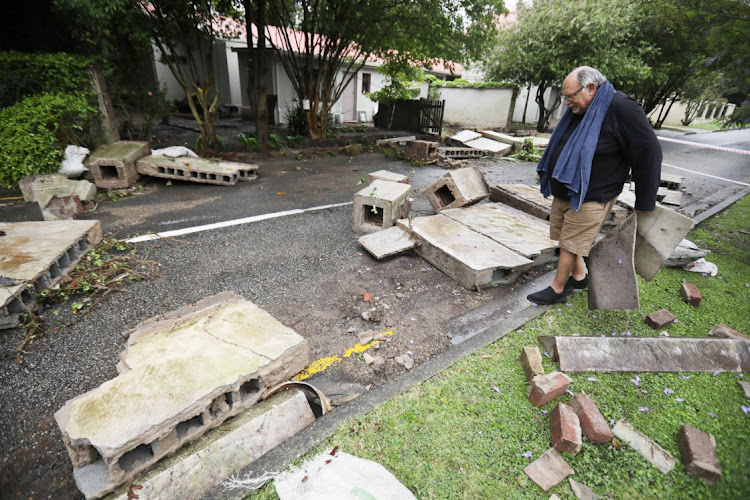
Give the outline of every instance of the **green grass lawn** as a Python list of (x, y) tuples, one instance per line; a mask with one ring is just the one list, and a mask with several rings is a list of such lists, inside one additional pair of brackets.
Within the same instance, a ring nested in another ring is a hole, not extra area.
[[(549, 413), (558, 401), (569, 402), (569, 394), (539, 409), (527, 402), (525, 380), (518, 358), (523, 346), (536, 346), (538, 335), (619, 335), (628, 330), (634, 336), (655, 336), (660, 334), (645, 325), (644, 316), (663, 307), (673, 312), (679, 320), (667, 328), (671, 337), (704, 337), (716, 323), (724, 323), (742, 332), (750, 332), (750, 197), (743, 198), (722, 215), (703, 222), (688, 238), (713, 252), (706, 259), (718, 265), (719, 275), (712, 277), (676, 269), (662, 269), (650, 284), (640, 280), (641, 309), (637, 311), (588, 311), (585, 292), (572, 297), (566, 305), (550, 308), (546, 313), (494, 343), (464, 359), (438, 375), (342, 427), (325, 444), (326, 449), (335, 446), (348, 453), (380, 462), (419, 498), (548, 498), (553, 492), (562, 498), (574, 498), (566, 481), (544, 494), (523, 472), (523, 468), (550, 447)], [(686, 474), (681, 462), (666, 476), (624, 444), (618, 451), (612, 444), (596, 445), (586, 442), (578, 456), (563, 455), (576, 472), (572, 477), (604, 495), (616, 498), (742, 498), (750, 493), (750, 415), (745, 415), (740, 405), (749, 405), (737, 383), (738, 373), (638, 373), (640, 384), (633, 383), (636, 374), (572, 373), (572, 392), (590, 394), (607, 420), (624, 418), (679, 459), (677, 436), (680, 426), (687, 424), (714, 434), (723, 477), (713, 488)], [(683, 279), (696, 284), (704, 297), (699, 309), (683, 303), (678, 290)], [(275, 498), (274, 486), (268, 485), (251, 497)], [(545, 371), (555, 371), (554, 364), (545, 358)], [(307, 458), (323, 450), (322, 445), (308, 453)], [(522, 456), (531, 451), (532, 459)]]

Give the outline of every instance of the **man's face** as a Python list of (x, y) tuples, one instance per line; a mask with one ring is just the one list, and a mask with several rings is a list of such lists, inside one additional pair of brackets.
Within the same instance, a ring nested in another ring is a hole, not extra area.
[(576, 76), (572, 74), (567, 76), (562, 85), (562, 90), (563, 102), (570, 108), (572, 113), (579, 115), (583, 115), (586, 111), (593, 100), (597, 90), (595, 84), (591, 83), (586, 86), (581, 86)]

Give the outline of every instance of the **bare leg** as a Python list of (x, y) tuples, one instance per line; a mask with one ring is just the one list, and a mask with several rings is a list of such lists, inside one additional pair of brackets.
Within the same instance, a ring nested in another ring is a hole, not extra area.
[(550, 286), (558, 294), (563, 292), (564, 286), (571, 274), (571, 273), (580, 275), (582, 279), (585, 274), (582, 257), (560, 247), (560, 254), (556, 274)]

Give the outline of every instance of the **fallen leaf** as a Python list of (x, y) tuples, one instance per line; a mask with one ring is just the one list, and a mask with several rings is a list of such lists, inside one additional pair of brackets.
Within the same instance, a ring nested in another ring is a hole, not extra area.
[(621, 448), (621, 446), (619, 442), (615, 437), (614, 439), (613, 437), (612, 442), (615, 447), (615, 449), (619, 451)]
[(330, 460), (326, 460), (325, 463), (325, 464), (329, 464), (333, 461), (329, 459)]
[(330, 453), (331, 456), (335, 456), (338, 450), (338, 446), (335, 446)]
[(304, 483), (308, 480), (308, 476), (307, 476), (303, 477), (303, 478), (301, 482)]
[(132, 484), (127, 492), (127, 496), (128, 500), (134, 500), (139, 499), (139, 495), (138, 495), (132, 490), (138, 490), (142, 489), (143, 486), (138, 484)]
[(161, 248), (161, 244), (156, 244), (155, 243), (154, 248), (159, 249)]
[(363, 294), (363, 300), (364, 302), (368, 302), (371, 300), (372, 296), (370, 293), (367, 293)]

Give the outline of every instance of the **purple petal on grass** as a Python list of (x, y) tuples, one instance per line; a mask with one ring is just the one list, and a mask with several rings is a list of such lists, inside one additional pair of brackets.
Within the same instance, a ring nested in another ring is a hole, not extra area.
[(682, 379), (687, 380), (691, 378), (691, 376), (687, 375), (680, 375)]
[(601, 337), (606, 337), (606, 335), (602, 334)]
[(572, 304), (566, 304), (566, 307), (573, 307)]
[(612, 335), (613, 336), (617, 336), (617, 332), (612, 332), (611, 336)]
[(665, 388), (663, 391), (664, 394), (667, 395), (673, 394), (674, 392), (673, 390), (669, 388)]
[(522, 454), (523, 457), (528, 459), (532, 458), (532, 452), (530, 451), (528, 451)]
[(719, 370), (714, 370), (712, 373), (713, 376), (717, 376), (720, 372)]
[(566, 389), (566, 393), (567, 393), (572, 396), (574, 396), (574, 394), (570, 389)]
[(746, 416), (748, 413), (750, 413), (750, 406), (746, 406), (742, 405), (740, 407)]
[(678, 402), (684, 402), (684, 399), (682, 398), (675, 398), (675, 401)]
[(577, 333), (573, 333), (575, 334), (572, 334), (572, 336), (577, 337), (581, 335)]
[(499, 394), (502, 394), (501, 390), (496, 386), (494, 386), (494, 385), (490, 388)]
[(708, 411), (708, 415), (714, 418), (717, 418), (717, 415), (715, 413), (709, 412)]
[(618, 266), (621, 266), (623, 262), (623, 260), (624, 259), (620, 258), (618, 260)]
[(630, 379), (631, 383), (632, 381), (638, 387), (641, 380), (639, 376), (637, 374), (635, 378), (636, 379)]
[(648, 407), (640, 407), (637, 409), (641, 412), (648, 412), (650, 411)]
[(615, 422), (615, 420), (616, 419), (612, 418), (610, 420), (610, 426), (614, 426)]
[(557, 308), (557, 312), (561, 312), (561, 308)]
[(744, 378), (744, 374), (740, 373), (739, 375), (738, 373), (738, 378)]
[(679, 321), (677, 318), (673, 320), (673, 323), (679, 323)]
[(597, 316), (592, 314), (591, 317), (595, 319), (596, 319)]
[(745, 287), (747, 288), (750, 288), (750, 283), (745, 283)]
[(410, 344), (410, 345), (414, 343), (414, 340), (412, 339), (411, 338), (409, 342)]
[(516, 331), (518, 331), (518, 333), (523, 333), (524, 330), (520, 329)]
[(595, 378), (593, 377), (589, 377), (586, 379), (590, 382), (597, 382), (599, 381)]

